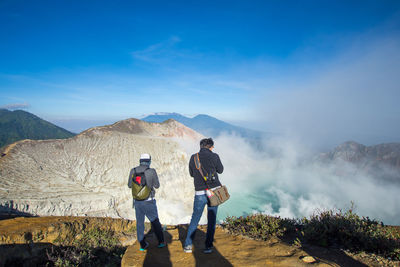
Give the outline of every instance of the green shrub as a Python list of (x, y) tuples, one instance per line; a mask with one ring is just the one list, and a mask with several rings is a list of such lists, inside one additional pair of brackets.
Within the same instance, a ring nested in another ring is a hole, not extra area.
[(280, 237), (285, 233), (286, 229), (285, 225), (286, 221), (278, 217), (269, 216), (260, 214), (256, 214), (244, 217), (242, 216), (238, 218), (236, 217), (227, 217), (224, 226), (229, 232), (241, 234), (253, 238), (263, 240), (267, 240), (273, 236)]
[(228, 217), (223, 225), (229, 232), (243, 235), (262, 240), (267, 240), (272, 237), (282, 237), (290, 234), (293, 238), (295, 246), (300, 246), (305, 242), (327, 247), (333, 246), (337, 246), (357, 252), (363, 251), (377, 254), (397, 260), (400, 260), (400, 233), (391, 227), (384, 226), (383, 224), (369, 218), (359, 216), (350, 209), (344, 213), (340, 210), (336, 211), (321, 211), (311, 216), (300, 220), (288, 219), (259, 214), (252, 215), (245, 217)]
[[(121, 247), (118, 240), (115, 236), (115, 233), (111, 230), (107, 230), (98, 228), (94, 228), (83, 232), (82, 237), (73, 241), (72, 246), (60, 247), (52, 247), (51, 251), (47, 251), (48, 266), (56, 266), (60, 267), (73, 266), (119, 266), (123, 255), (124, 248)], [(60, 240), (61, 243), (64, 240)]]
[(82, 238), (74, 241), (74, 246), (75, 246), (82, 249), (97, 248), (102, 248), (106, 249), (113, 248), (119, 245), (119, 241), (112, 230), (105, 230), (97, 228), (94, 228), (84, 232)]
[(309, 242), (323, 246), (338, 245), (353, 251), (364, 251), (379, 254), (385, 256), (389, 256), (395, 259), (400, 259), (400, 234), (392, 228), (383, 226), (384, 224), (366, 217), (361, 217), (356, 214), (351, 209), (345, 212), (340, 211), (325, 211), (312, 215), (309, 219), (305, 218), (301, 220), (302, 232), (302, 237)]

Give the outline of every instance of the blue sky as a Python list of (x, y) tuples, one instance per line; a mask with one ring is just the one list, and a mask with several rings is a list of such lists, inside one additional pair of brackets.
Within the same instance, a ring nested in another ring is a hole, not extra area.
[[(342, 133), (344, 138), (360, 138), (360, 133), (390, 141), (400, 134), (400, 128), (392, 125), (400, 121), (399, 109), (392, 99), (400, 99), (398, 58), (400, 29), (400, 1), (145, 1), (34, 1), (0, 0), (0, 107), (21, 107), (43, 118), (73, 129), (90, 126), (155, 112), (176, 112), (189, 115), (203, 113), (244, 126), (267, 130), (308, 132), (317, 124), (321, 130), (317, 135), (324, 135), (324, 131), (353, 128)], [(370, 128), (374, 122), (379, 123), (380, 131)], [(338, 109), (325, 109), (340, 104)], [(354, 126), (354, 121), (365, 121), (358, 125)], [(333, 122), (326, 125), (326, 117)]]

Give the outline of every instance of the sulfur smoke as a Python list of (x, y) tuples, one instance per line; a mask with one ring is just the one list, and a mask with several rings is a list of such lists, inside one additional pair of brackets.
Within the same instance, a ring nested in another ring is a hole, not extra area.
[(320, 209), (347, 209), (354, 202), (356, 212), (361, 215), (380, 220), (387, 224), (400, 225), (400, 173), (395, 174), (396, 181), (385, 180), (379, 172), (369, 172), (345, 161), (323, 161), (317, 156), (322, 152), (330, 151), (336, 146), (346, 141), (353, 140), (368, 146), (382, 143), (399, 142), (400, 130), (399, 121), (400, 117), (398, 101), (400, 94), (399, 88), (400, 80), (400, 38), (392, 36), (376, 36), (373, 42), (355, 42), (347, 49), (328, 62), (317, 62), (312, 66), (299, 67), (298, 74), (287, 73), (282, 80), (275, 81), (274, 87), (266, 80), (263, 93), (257, 96), (259, 100), (254, 117), (258, 117), (257, 125), (267, 131), (276, 133), (275, 137), (264, 140), (264, 149), (255, 149), (245, 140), (233, 135), (222, 135), (216, 139), (215, 151), (220, 154), (226, 169), (221, 178), (223, 183), (227, 184), (232, 193), (232, 199), (220, 208), (220, 219), (226, 216), (238, 216), (255, 212), (294, 218), (310, 215)]
[(253, 147), (243, 139), (232, 135), (222, 135), (216, 139), (215, 152), (219, 154), (225, 167), (225, 171), (221, 177), (222, 183), (227, 185), (231, 192), (231, 199), (225, 204), (220, 207), (219, 219), (229, 216), (239, 216), (259, 212), (271, 215), (292, 218), (299, 218), (310, 215), (319, 210), (334, 209), (345, 209), (351, 206), (352, 201), (355, 205), (355, 210), (359, 215), (366, 216), (382, 221), (387, 224), (400, 225), (400, 211), (397, 204), (400, 203), (400, 183), (393, 183), (385, 182), (369, 173), (360, 170), (349, 162), (323, 162), (314, 153), (298, 143), (282, 139), (270, 139), (265, 142), (265, 149), (261, 151)]

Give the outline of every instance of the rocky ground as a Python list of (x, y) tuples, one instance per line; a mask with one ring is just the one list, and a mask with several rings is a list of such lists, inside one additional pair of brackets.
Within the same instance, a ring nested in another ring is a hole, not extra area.
[[(203, 136), (179, 123), (171, 120), (164, 123), (148, 123), (134, 119), (129, 119), (107, 126), (91, 128), (72, 138), (66, 139), (42, 140), (23, 140), (10, 145), (0, 151), (0, 212), (19, 212), (41, 216), (73, 216), (106, 217), (133, 219), (132, 200), (131, 192), (127, 185), (128, 176), (131, 169), (139, 164), (139, 158), (142, 153), (149, 153), (152, 157), (152, 167), (156, 169), (159, 177), (160, 188), (157, 192), (157, 200), (162, 222), (172, 224), (183, 223), (192, 210), (193, 182), (189, 175), (188, 164), (189, 159), (185, 148), (195, 144), (195, 149), (198, 150), (198, 142)], [(181, 199), (188, 199), (184, 203)], [(176, 213), (181, 210), (181, 214)]]
[(182, 247), (186, 233), (187, 225), (180, 225), (178, 226), (168, 226), (165, 236), (168, 244), (166, 248), (161, 249), (157, 248), (157, 241), (153, 235), (148, 238), (150, 246), (147, 252), (139, 252), (139, 244), (135, 243), (134, 245), (128, 247), (123, 257), (121, 266), (216, 266), (306, 266), (310, 265), (315, 266), (400, 266), (399, 262), (390, 261), (377, 256), (364, 253), (360, 254), (354, 254), (338, 249), (329, 249), (312, 246), (296, 247), (278, 239), (272, 239), (267, 242), (254, 240), (244, 237), (230, 234), (221, 227), (217, 227), (215, 237), (215, 248), (212, 254), (203, 254), (206, 226), (201, 226), (196, 236), (193, 248), (193, 253), (184, 253)]
[(121, 219), (103, 218), (77, 217), (64, 217), (60, 216), (48, 217), (22, 217), (6, 219), (4, 215), (0, 221), (0, 267), (7, 266), (42, 266), (42, 264), (47, 258), (47, 252), (57, 248), (71, 246), (73, 245), (74, 241), (82, 239), (84, 233), (94, 229), (100, 229), (104, 231), (113, 231), (122, 247), (126, 247), (133, 244), (136, 240), (136, 225), (134, 221)]
[(264, 266), (306, 266), (311, 264), (315, 266), (400, 266), (400, 263), (366, 253), (356, 254), (338, 249), (329, 249), (312, 246), (297, 247), (287, 242), (277, 239), (273, 239), (266, 242), (254, 240), (240, 236), (230, 234), (220, 226), (216, 228), (215, 243), (215, 249), (213, 253), (207, 255), (202, 252), (206, 229), (204, 225), (200, 227), (195, 239), (192, 253), (183, 253), (182, 244), (186, 235), (187, 225), (167, 226), (165, 233), (167, 247), (161, 249), (157, 248), (157, 242), (154, 236), (150, 231), (147, 239), (151, 245), (147, 251), (141, 252), (135, 238), (135, 222), (121, 219), (77, 217), (36, 217), (28, 218), (20, 217), (0, 221), (0, 266), (5, 266), (12, 259), (25, 259), (25, 266), (36, 266), (33, 258), (38, 255), (43, 255), (43, 250), (57, 243), (57, 239), (70, 237), (74, 239), (79, 239), (83, 232), (89, 229), (97, 228), (114, 230), (121, 243), (126, 249), (122, 259), (121, 266)]

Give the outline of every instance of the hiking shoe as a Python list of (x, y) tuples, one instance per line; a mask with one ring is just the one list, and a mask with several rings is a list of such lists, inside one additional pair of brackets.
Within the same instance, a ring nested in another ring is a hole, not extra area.
[(192, 253), (192, 246), (190, 245), (184, 247), (184, 252), (187, 253)]
[(211, 247), (207, 247), (202, 251), (206, 254), (209, 254), (213, 252), (213, 248)]
[(141, 246), (140, 251), (144, 251), (149, 247), (149, 243), (146, 242), (144, 247), (142, 247)]
[(163, 243), (161, 243), (156, 247), (161, 248), (162, 248), (166, 246), (165, 242), (164, 241)]

